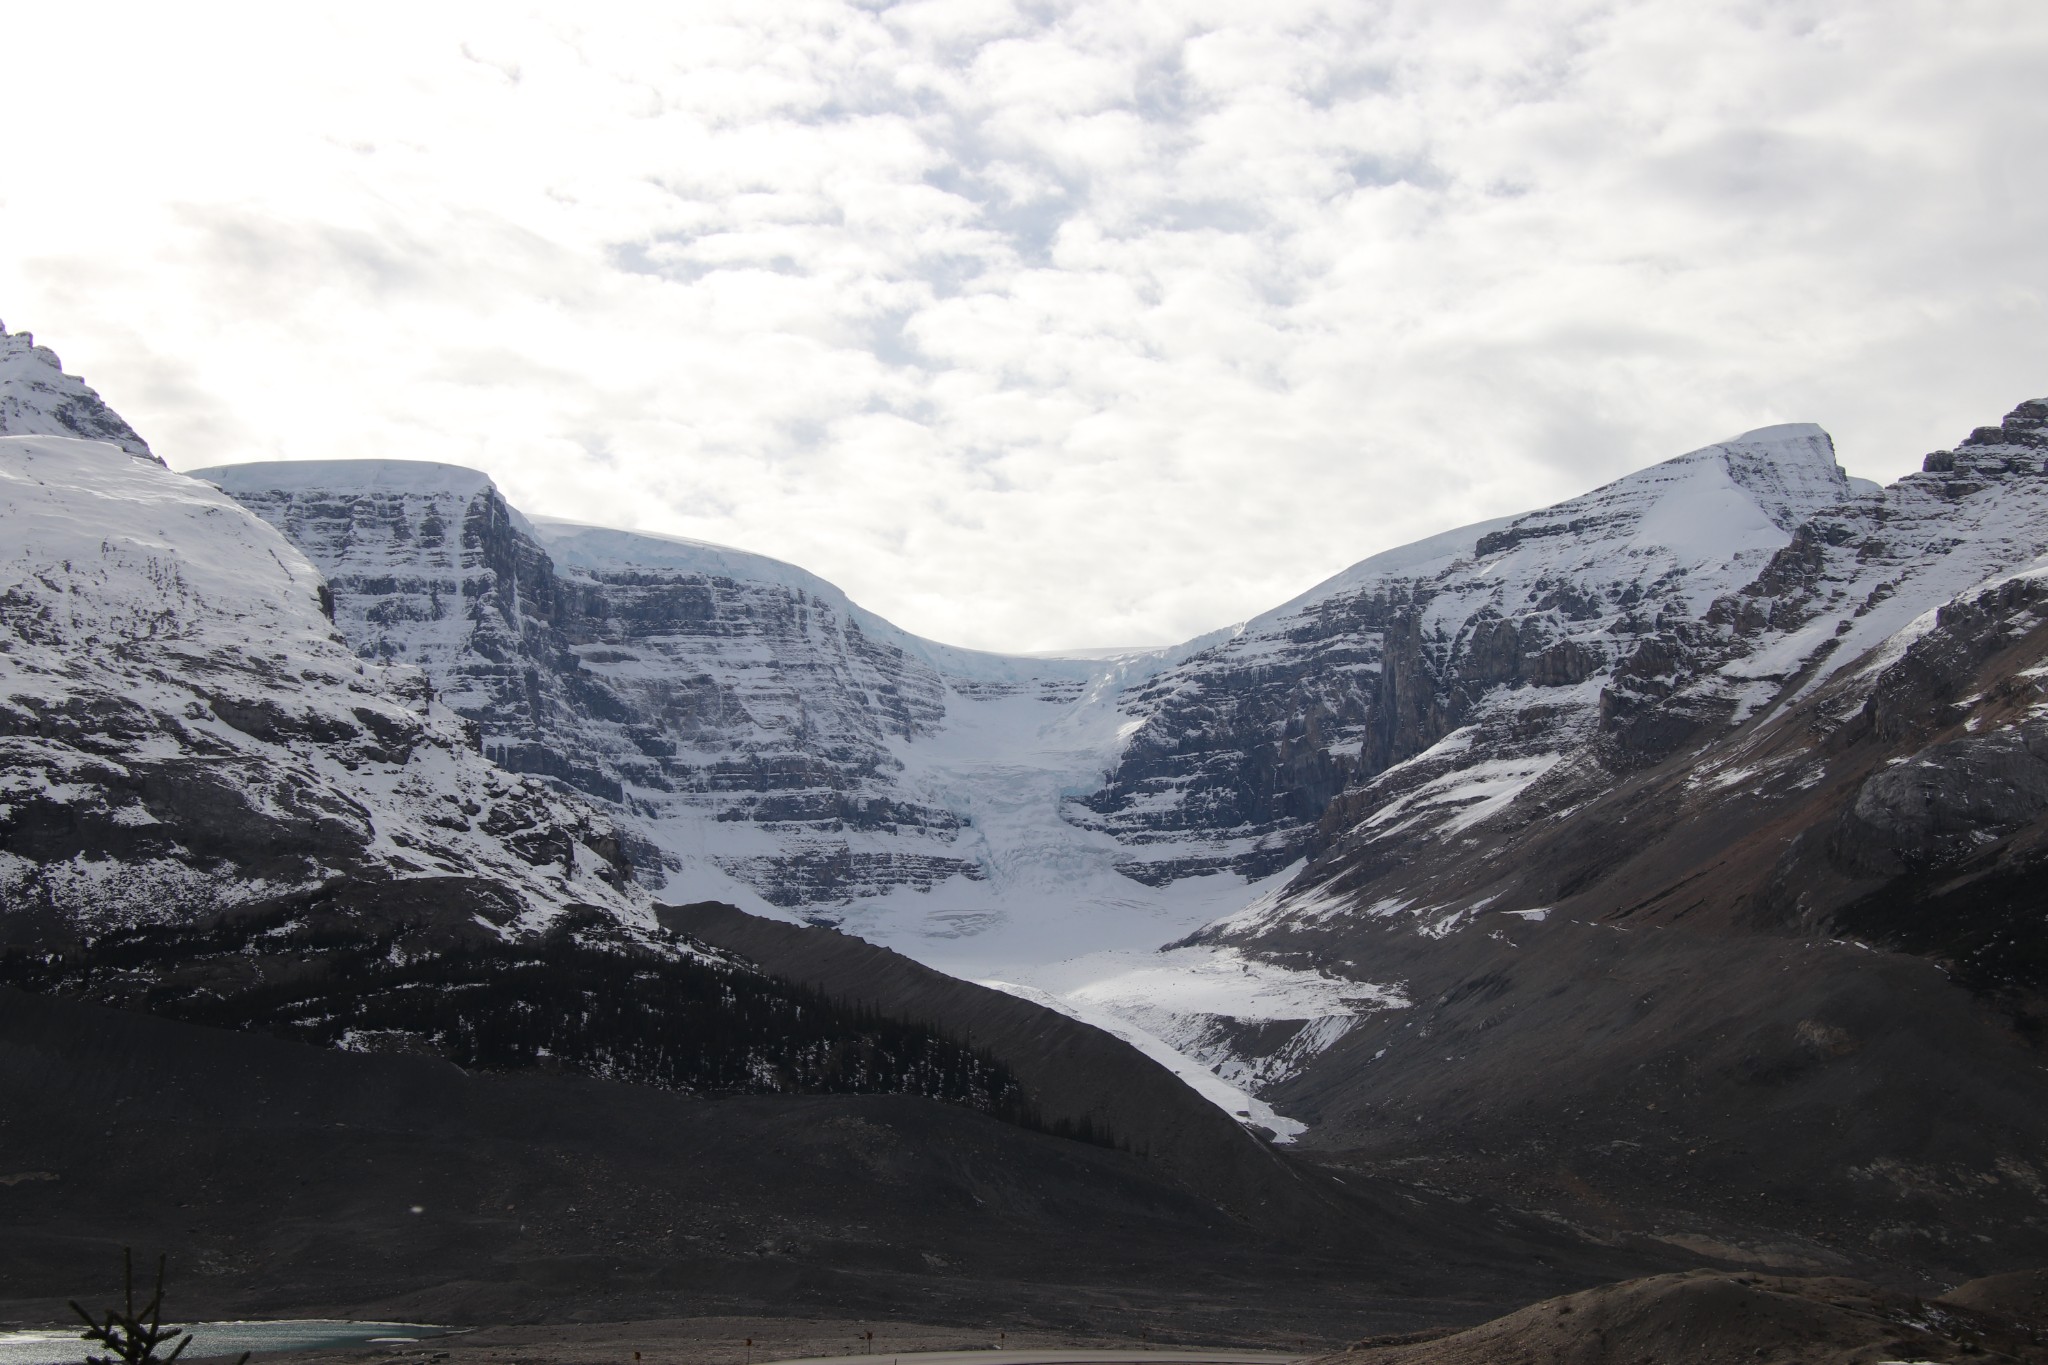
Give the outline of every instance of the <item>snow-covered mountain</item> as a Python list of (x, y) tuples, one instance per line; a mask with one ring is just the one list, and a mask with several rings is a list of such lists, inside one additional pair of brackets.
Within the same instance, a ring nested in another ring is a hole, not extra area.
[(1827, 435), (1814, 426), (1786, 426), (1754, 432), (1674, 459), (1537, 513), (1461, 529), (1368, 559), (1146, 682), (1124, 704), (1139, 723), (1107, 784), (1085, 800), (1094, 823), (1133, 847), (1185, 849), (1184, 857), (1130, 866), (1134, 876), (1171, 876), (1226, 865), (1256, 876), (1299, 859), (1330, 802), (1464, 729), (1491, 736), (1484, 781), (1501, 803), (1583, 737), (1599, 717), (1603, 686), (1624, 658), (1680, 621), (1694, 620), (1757, 574), (1805, 518), (1851, 493)]
[[(1569, 641), (1595, 660), (1577, 682), (1547, 688), (1507, 676), (1474, 704), (1460, 687), (1472, 673), (1472, 647), (1440, 624), (1441, 596), (1414, 612), (1409, 630), (1427, 640), (1407, 684), (1422, 695), (1414, 737), (1325, 810), (1314, 863), (1290, 885), (1203, 935), (1221, 941), (1322, 921), (1364, 896), (1374, 919), (1404, 922), (1441, 936), (1481, 911), (1535, 913), (1572, 893), (1493, 850), (1482, 860), (1470, 854), (1494, 840), (1524, 838), (1615, 789), (1617, 783), (1681, 759), (1689, 789), (1756, 802), (1782, 767), (1757, 757), (1764, 740), (1794, 724), (1835, 735), (1872, 704), (1885, 679), (1944, 616), (2029, 574), (2048, 546), (2048, 406), (2031, 402), (1888, 488), (1849, 491), (1809, 508), (1781, 534), (1758, 533), (1727, 565), (1707, 573), (1667, 573), (1662, 602), (1649, 595)], [(1480, 539), (1473, 576), (1508, 575), (1507, 565), (1486, 555), (1504, 542), (1499, 531)], [(1579, 574), (1572, 581), (1612, 604), (1634, 590)]]
[(538, 781), (509, 774), (473, 751), (458, 717), (436, 702), (418, 670), (365, 663), (343, 641), (322, 608), (328, 593), (315, 568), (273, 529), (212, 487), (101, 441), (29, 436), (0, 438), (0, 746), (1, 932), (20, 940), (64, 922), (95, 932), (138, 922), (177, 919), (353, 879), (441, 876), (469, 881), (477, 910), (506, 927), (534, 927), (575, 903), (653, 921), (624, 884), (608, 821)]
[(986, 850), (970, 831), (972, 815), (912, 780), (897, 750), (935, 737), (963, 700), (1072, 701), (1098, 666), (982, 655), (923, 642), (854, 605), (836, 588), (793, 566), (721, 547), (522, 517), (481, 473), (440, 465), (366, 461), (253, 465), (198, 471), (274, 524), (314, 559), (335, 589), (337, 620), (364, 657), (407, 662), (426, 670), (445, 701), (480, 726), (485, 753), (509, 769), (549, 776), (615, 806), (631, 831), (642, 880), (674, 899), (738, 893), (754, 903), (819, 912), (857, 900), (988, 876)]
[[(475, 724), (446, 706), (421, 667), (359, 656), (335, 628), (335, 594), (312, 563), (271, 526), (216, 488), (108, 441), (49, 435), (0, 435), (0, 983), (232, 1028), (259, 1029), (347, 1050), (429, 1052), (477, 1069), (553, 1068), (691, 1091), (811, 1091), (920, 1094), (1022, 1122), (1085, 1123), (930, 1021), (886, 1018), (841, 1004), (664, 925), (630, 871), (611, 819), (580, 793), (485, 758)], [(41, 349), (25, 349), (0, 395), (10, 415), (47, 416), (55, 393), (77, 414), (96, 400)], [(1190, 1095), (1185, 1105), (1241, 1144), (1244, 1136)], [(464, 475), (414, 467), (416, 488)]]
[[(803, 569), (719, 546), (524, 517), (476, 472), (390, 461), (256, 465), (201, 471), (290, 536), (330, 577), (343, 630), (363, 656), (418, 664), (506, 767), (550, 776), (608, 803), (646, 880), (667, 900), (714, 898), (839, 924), (953, 971), (992, 978), (1120, 1032), (1282, 1132), (1298, 1129), (1256, 1098), (1300, 1075), (1365, 1020), (1396, 1015), (1413, 993), (1398, 973), (1347, 969), (1273, 939), (1298, 923), (1400, 913), (1440, 935), (1497, 891), (1479, 884), (1463, 902), (1361, 877), (1378, 849), (1434, 887), (1444, 876), (1419, 850), (1466, 848), (1481, 825), (1565, 808), (1551, 793), (1594, 791), (1739, 728), (1778, 703), (1791, 679), (1809, 687), (1936, 603), (2027, 556), (2037, 509), (1994, 496), (2001, 535), (1913, 481), (1881, 493), (1844, 475), (1825, 432), (1798, 424), (1745, 433), (1531, 514), (1465, 528), (1373, 557), (1260, 618), (1171, 650), (1071, 659), (1004, 657), (951, 649), (902, 632)], [(1882, 547), (1859, 549), (1863, 587), (1777, 589), (1824, 547), (1847, 543), (1832, 510), (1862, 507), (1897, 527)]]
[(1362, 777), (1327, 806), (1294, 878), (1162, 954), (1163, 963), (1217, 957), (1326, 972), (1357, 989), (1399, 990), (1400, 1008), (1358, 1008), (1286, 1029), (1225, 1014), (1177, 1020), (1195, 1049), (1228, 1068), (1264, 1068), (1263, 1098), (1310, 1126), (1308, 1140), (1366, 1166), (1395, 1164), (1439, 1185), (1546, 1208), (1601, 1235), (1652, 1234), (1815, 1270), (1851, 1253), (1895, 1259), (2039, 1256), (2048, 1209), (2040, 1043), (2048, 1016), (2048, 926), (2039, 902), (2048, 850), (2048, 403), (2027, 403), (1887, 489), (1861, 489), (1804, 517), (1760, 564), (1660, 610), (1648, 629), (1610, 628), (1594, 672), (1577, 684), (1504, 680), (1470, 703), (1456, 630), (1423, 627), (1435, 599), (1411, 608), (1424, 645), (1405, 685), (1426, 717), (1411, 756)]
[(483, 917), (498, 935), (536, 931), (572, 906), (596, 907), (625, 926), (654, 927), (645, 899), (628, 886), (616, 836), (605, 816), (543, 782), (509, 774), (477, 753), (460, 717), (437, 701), (420, 669), (364, 661), (334, 628), (332, 593), (312, 563), (271, 527), (213, 486), (167, 469), (97, 395), (26, 334), (0, 334), (0, 534), (0, 907), (0, 942), (34, 943), (153, 922), (175, 922), (335, 886), (427, 878), (446, 881), (454, 918)]
[(60, 435), (107, 441), (134, 455), (155, 459), (146, 442), (83, 381), (64, 372), (55, 352), (35, 344), (31, 333), (9, 333), (0, 324), (0, 435)]
[[(2048, 1215), (1983, 1190), (2048, 1190), (2037, 1053), (2048, 1004), (2037, 887), (2048, 870), (2048, 732), (2040, 733), (2048, 642), (2048, 403), (2027, 403), (1887, 489), (1847, 478), (1818, 427), (1772, 427), (1692, 452), (1557, 505), (1381, 553), (1261, 617), (1173, 649), (1051, 659), (978, 654), (915, 638), (801, 569), (734, 549), (524, 516), (479, 471), (399, 461), (248, 465), (201, 471), (223, 494), (108, 446), (46, 435), (11, 439), (7, 610), (5, 895), (49, 918), (141, 920), (341, 878), (464, 878), (544, 921), (577, 900), (630, 929), (646, 900), (727, 900), (762, 914), (830, 923), (1116, 1031), (1249, 1121), (1361, 1162), (1423, 1163), (1436, 1180), (1645, 1237), (1674, 1218), (1691, 1245), (1776, 1228), (1786, 1264), (1827, 1265), (1835, 1211), (1885, 1204), (1890, 1237), (1962, 1247), (1966, 1226), (2016, 1246)], [(91, 395), (42, 351), (17, 347), (9, 421), (77, 426)], [(1699, 1197), (1682, 1199), (1684, 1160), (1724, 1154)], [(1553, 1145), (1560, 1132), (1601, 1144), (1597, 1171)]]

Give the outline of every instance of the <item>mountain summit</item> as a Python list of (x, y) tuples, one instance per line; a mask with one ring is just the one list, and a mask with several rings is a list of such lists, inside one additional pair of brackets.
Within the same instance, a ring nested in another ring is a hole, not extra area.
[(31, 333), (8, 333), (0, 323), (0, 435), (63, 435), (110, 442), (131, 454), (156, 460), (146, 442), (83, 381), (64, 372), (55, 352), (35, 344)]

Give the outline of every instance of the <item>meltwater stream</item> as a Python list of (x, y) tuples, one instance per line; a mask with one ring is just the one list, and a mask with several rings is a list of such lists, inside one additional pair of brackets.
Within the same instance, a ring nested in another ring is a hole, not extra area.
[[(262, 1353), (377, 1344), (401, 1345), (446, 1334), (453, 1329), (431, 1325), (309, 1319), (299, 1320), (214, 1322), (183, 1324), (180, 1330), (190, 1332), (193, 1338), (182, 1359), (238, 1355), (245, 1351)], [(0, 1333), (0, 1365), (79, 1365), (98, 1348), (82, 1340), (77, 1328), (45, 1328)]]

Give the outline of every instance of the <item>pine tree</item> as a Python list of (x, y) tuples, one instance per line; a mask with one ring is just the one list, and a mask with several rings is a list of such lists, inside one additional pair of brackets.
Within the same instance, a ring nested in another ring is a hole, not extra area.
[[(108, 1309), (99, 1321), (74, 1300), (69, 1304), (88, 1328), (81, 1335), (84, 1340), (106, 1347), (109, 1355), (88, 1355), (86, 1365), (172, 1365), (192, 1341), (191, 1334), (162, 1326), (163, 1286), (166, 1258), (160, 1255), (154, 1293), (140, 1311), (136, 1311), (131, 1248), (124, 1248), (124, 1311)], [(176, 1344), (168, 1356), (157, 1356), (158, 1348), (175, 1337)], [(235, 1365), (246, 1365), (250, 1355), (246, 1351)]]

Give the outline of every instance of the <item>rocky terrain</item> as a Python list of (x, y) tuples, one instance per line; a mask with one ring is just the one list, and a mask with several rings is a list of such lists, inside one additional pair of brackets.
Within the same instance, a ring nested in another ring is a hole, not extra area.
[(1994, 1277), (1968, 1283), (1938, 1297), (1922, 1298), (1843, 1278), (1793, 1278), (1697, 1272), (1607, 1286), (1540, 1303), (1466, 1331), (1441, 1334), (1424, 1332), (1407, 1341), (1362, 1341), (1341, 1354), (1316, 1358), (1356, 1365), (1489, 1365), (1506, 1359), (1536, 1365), (1629, 1365), (1642, 1361), (1684, 1361), (1704, 1365), (1734, 1365), (1759, 1360), (1795, 1360), (1804, 1365), (1859, 1365), (1889, 1361), (1940, 1362), (1955, 1360), (2034, 1362), (2048, 1360), (2048, 1319), (2041, 1311), (2041, 1274)]
[[(1378, 1331), (1346, 1341), (1324, 1335), (1336, 1320), (1278, 1332), (1259, 1321), (1202, 1337), (1157, 1326), (1132, 1334), (1125, 1322), (1105, 1316), (1064, 1328), (1024, 1325), (999, 1306), (983, 1324), (948, 1327), (888, 1317), (787, 1319), (740, 1315), (501, 1327), (429, 1340), (410, 1350), (411, 1358), (465, 1364), (510, 1358), (531, 1365), (603, 1365), (637, 1349), (649, 1365), (744, 1365), (748, 1359), (816, 1359), (849, 1353), (891, 1356), (940, 1351), (1090, 1352), (1079, 1360), (1172, 1358), (1175, 1346), (1264, 1348), (1268, 1359), (1371, 1365), (1632, 1365), (1669, 1361), (1722, 1365), (1768, 1360), (1815, 1365), (1876, 1365), (1889, 1361), (2033, 1362), (2044, 1358), (2043, 1277), (2038, 1273), (1991, 1277), (1921, 1297), (1837, 1277), (1808, 1279), (1720, 1271), (1648, 1277), (1546, 1300), (1477, 1326)], [(364, 1365), (395, 1353), (387, 1348), (325, 1350), (291, 1357), (308, 1365)], [(985, 1330), (986, 1323), (1008, 1323), (1008, 1331)]]

